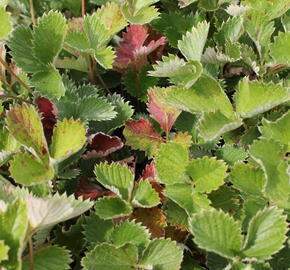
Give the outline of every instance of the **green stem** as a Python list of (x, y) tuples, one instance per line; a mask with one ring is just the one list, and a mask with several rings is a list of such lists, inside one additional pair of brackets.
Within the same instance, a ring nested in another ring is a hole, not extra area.
[(31, 234), (28, 239), (29, 249), (29, 268), (30, 270), (34, 270), (34, 262), (33, 249), (32, 234)]
[(33, 0), (29, 0), (30, 7), (30, 11), (32, 23), (33, 27), (34, 26), (36, 25), (35, 15), (34, 11)]

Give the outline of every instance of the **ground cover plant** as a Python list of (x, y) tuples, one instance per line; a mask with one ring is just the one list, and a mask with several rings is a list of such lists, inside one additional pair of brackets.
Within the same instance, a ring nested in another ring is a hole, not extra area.
[(289, 216), (290, 212), (289, 152), (290, 148), (290, 23), (290, 2), (286, 0), (233, 0), (88, 0), (0, 0), (0, 270), (64, 270), (68, 269), (103, 270), (175, 270), (266, 269), (281, 270), (290, 268)]

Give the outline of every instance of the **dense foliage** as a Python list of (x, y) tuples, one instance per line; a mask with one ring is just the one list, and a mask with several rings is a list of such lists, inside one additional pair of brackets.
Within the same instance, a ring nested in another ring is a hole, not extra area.
[(281, 270), (290, 268), (290, 242), (289, 237), (290, 203), (289, 161), (290, 143), (290, 4), (289, 0), (114, 0), (110, 1), (102, 0), (0, 0), (0, 270), (64, 270), (68, 269), (103, 270), (175, 270), (266, 269)]

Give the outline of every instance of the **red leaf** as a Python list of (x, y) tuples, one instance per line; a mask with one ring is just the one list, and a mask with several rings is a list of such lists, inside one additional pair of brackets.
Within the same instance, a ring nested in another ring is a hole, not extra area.
[(84, 177), (80, 177), (79, 182), (79, 183), (75, 192), (76, 197), (80, 197), (81, 196), (85, 199), (93, 199), (104, 195), (106, 191), (97, 189), (95, 185)]
[(57, 108), (54, 103), (52, 103), (49, 99), (42, 97), (37, 97), (34, 102), (36, 103), (38, 107), (38, 111), (41, 113), (42, 117), (41, 121), (43, 125), (45, 136), (48, 142), (50, 142), (53, 133), (53, 129), (57, 121), (56, 118), (58, 113)]
[(147, 60), (148, 55), (155, 51), (158, 47), (166, 45), (166, 40), (164, 36), (158, 37), (158, 40), (151, 39), (147, 30), (144, 26), (140, 25), (131, 25), (127, 28), (127, 32), (123, 34), (123, 41), (120, 42), (119, 47), (116, 51), (117, 56), (115, 59), (115, 63), (114, 65), (117, 70), (122, 71), (126, 71), (129, 67), (133, 70), (140, 70), (144, 66), (148, 65), (148, 58)]
[(165, 140), (156, 131), (152, 124), (147, 120), (146, 120), (142, 118), (139, 120), (127, 120), (125, 123), (124, 135), (126, 139), (126, 143), (129, 145), (134, 149), (138, 149), (144, 151), (146, 151), (151, 157), (155, 152), (159, 146)]
[(150, 117), (157, 121), (161, 126), (165, 132), (168, 137), (168, 135), (174, 123), (181, 112), (180, 110), (173, 107), (162, 102), (162, 99), (165, 94), (166, 96), (166, 88), (154, 88), (148, 91), (149, 102), (147, 104), (147, 109), (150, 114)]
[(101, 132), (89, 136), (88, 141), (88, 150), (83, 157), (84, 159), (88, 159), (104, 157), (122, 148), (124, 144), (123, 143), (119, 137), (115, 136), (110, 136)]
[(144, 169), (141, 177), (142, 179), (155, 180), (157, 176), (157, 171), (155, 167), (155, 165), (156, 165), (154, 161), (150, 162), (152, 163), (146, 165), (145, 169)]

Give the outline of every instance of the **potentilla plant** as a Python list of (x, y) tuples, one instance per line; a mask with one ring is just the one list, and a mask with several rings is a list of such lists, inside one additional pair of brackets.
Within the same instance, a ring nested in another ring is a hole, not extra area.
[(46, 0), (36, 1), (0, 0), (0, 270), (134, 270), (203, 270), (256, 270), (260, 269), (285, 270), (290, 268), (289, 222), (290, 218), (290, 169), (289, 164), (290, 142), (290, 2), (286, 0), (257, 1), (253, 0), (110, 0)]

